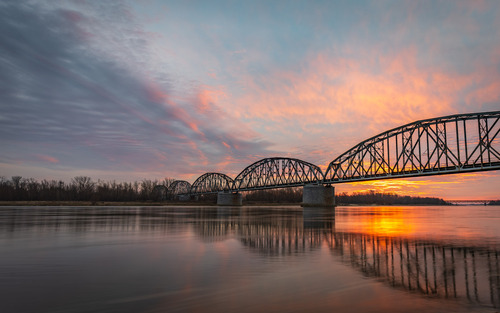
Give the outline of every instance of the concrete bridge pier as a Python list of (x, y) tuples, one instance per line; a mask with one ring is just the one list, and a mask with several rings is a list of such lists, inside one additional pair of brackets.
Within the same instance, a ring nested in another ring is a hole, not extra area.
[(242, 206), (242, 194), (235, 192), (237, 193), (229, 192), (219, 192), (217, 195), (217, 205), (224, 206)]
[(326, 186), (318, 184), (309, 184), (304, 186), (303, 191), (303, 196), (302, 207), (329, 207), (334, 208), (335, 206), (334, 187), (330, 185)]

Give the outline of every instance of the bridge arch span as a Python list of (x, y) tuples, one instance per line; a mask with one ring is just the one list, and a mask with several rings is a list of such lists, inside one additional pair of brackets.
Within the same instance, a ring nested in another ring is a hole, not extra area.
[(417, 121), (386, 131), (359, 143), (332, 161), (325, 172), (323, 183), (327, 184), (369, 180), (458, 173), (477, 171), (496, 170), (500, 169), (500, 111), (490, 112), (453, 115)]
[(177, 180), (173, 182), (172, 182), (168, 188), (168, 193), (169, 195), (174, 197), (180, 195), (185, 195), (189, 194), (191, 189), (191, 185), (189, 182), (182, 180)]
[(321, 169), (316, 165), (298, 159), (278, 157), (273, 157), (260, 160), (248, 166), (234, 179), (233, 190), (243, 191), (276, 188), (302, 186), (308, 183), (321, 183), (323, 176)]
[(220, 191), (226, 191), (231, 189), (233, 185), (233, 179), (226, 175), (221, 173), (209, 172), (211, 173), (206, 173), (202, 175), (192, 184), (191, 189), (191, 194), (205, 194), (216, 193)]

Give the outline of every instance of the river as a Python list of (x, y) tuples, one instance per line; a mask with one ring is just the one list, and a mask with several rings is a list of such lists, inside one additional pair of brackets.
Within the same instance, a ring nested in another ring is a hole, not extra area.
[(348, 206), (334, 209), (304, 208), (296, 206), (242, 207), (238, 208), (215, 207), (0, 207), (0, 313), (85, 312), (488, 312), (498, 312), (500, 305), (500, 206)]

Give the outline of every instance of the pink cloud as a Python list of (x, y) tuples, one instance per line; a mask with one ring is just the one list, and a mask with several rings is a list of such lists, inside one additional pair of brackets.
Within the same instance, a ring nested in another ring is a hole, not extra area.
[(157, 103), (169, 103), (169, 98), (168, 94), (163, 91), (159, 86), (152, 81), (150, 80), (149, 82), (145, 82), (145, 86), (147, 94), (148, 97), (150, 101)]
[(46, 155), (39, 154), (35, 154), (36, 158), (42, 161), (51, 163), (55, 164), (60, 162), (59, 161), (57, 158)]
[(79, 12), (71, 10), (63, 9), (65, 10), (60, 10), (62, 16), (74, 23), (76, 23), (75, 24), (83, 21), (87, 19)]
[(208, 72), (207, 75), (213, 79), (217, 79), (217, 74), (214, 72)]

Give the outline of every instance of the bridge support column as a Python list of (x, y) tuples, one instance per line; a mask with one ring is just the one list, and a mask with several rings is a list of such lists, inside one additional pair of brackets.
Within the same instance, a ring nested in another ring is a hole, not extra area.
[(309, 184), (304, 186), (303, 191), (303, 196), (302, 207), (335, 207), (334, 186), (326, 186), (313, 184)]
[(242, 194), (238, 193), (228, 192), (219, 192), (217, 195), (217, 205), (224, 206), (241, 206), (242, 204)]

